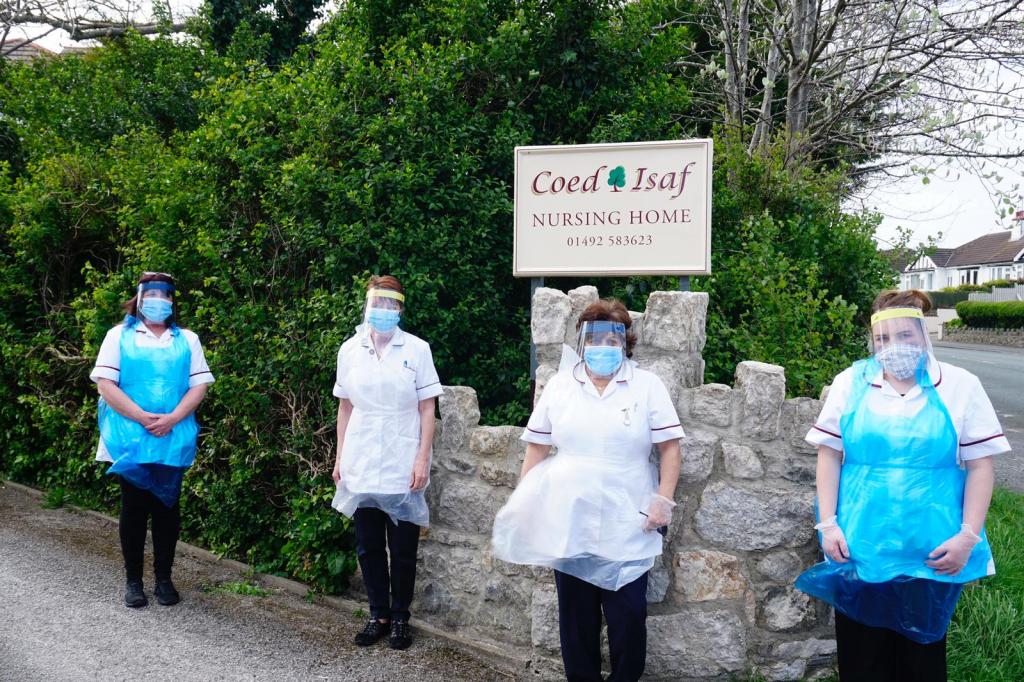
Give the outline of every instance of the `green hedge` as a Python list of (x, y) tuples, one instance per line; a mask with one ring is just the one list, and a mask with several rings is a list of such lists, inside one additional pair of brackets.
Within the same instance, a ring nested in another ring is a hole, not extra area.
[(927, 292), (933, 303), (935, 308), (954, 308), (958, 303), (969, 300), (969, 291), (952, 291), (942, 290), (940, 291), (933, 291)]
[(956, 305), (956, 310), (959, 317), (967, 327), (999, 329), (1024, 329), (1024, 301), (993, 302), (971, 301), (965, 301)]

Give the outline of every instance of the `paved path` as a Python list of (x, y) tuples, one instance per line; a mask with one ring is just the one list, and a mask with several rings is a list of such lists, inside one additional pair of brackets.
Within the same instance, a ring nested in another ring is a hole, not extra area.
[(511, 678), (429, 637), (419, 636), (411, 649), (400, 653), (386, 648), (386, 642), (364, 650), (349, 643), (363, 620), (327, 604), (309, 603), (294, 594), (277, 591), (266, 597), (243, 596), (210, 588), (242, 579), (237, 572), (220, 564), (178, 555), (174, 577), (184, 602), (172, 607), (158, 606), (151, 596), (152, 576), (145, 578), (151, 606), (128, 610), (122, 603), (123, 579), (116, 527), (92, 516), (63, 509), (43, 510), (35, 497), (0, 483), (0, 680), (61, 682), (67, 680), (315, 680), (443, 682), (506, 680)]
[(934, 350), (939, 360), (962, 367), (979, 377), (999, 417), (1005, 433), (1010, 442), (1012, 452), (995, 457), (996, 484), (1024, 493), (1024, 349), (936, 342)]

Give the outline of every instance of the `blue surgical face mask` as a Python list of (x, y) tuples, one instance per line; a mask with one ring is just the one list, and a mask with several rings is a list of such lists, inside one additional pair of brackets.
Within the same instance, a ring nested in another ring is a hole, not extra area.
[(926, 352), (919, 346), (907, 344), (891, 344), (877, 351), (875, 356), (878, 361), (888, 373), (898, 379), (903, 380), (910, 379), (921, 365)]
[(593, 374), (604, 377), (613, 375), (622, 363), (623, 357), (621, 347), (615, 346), (595, 346), (587, 345), (584, 349), (584, 360), (587, 366)]
[(400, 311), (392, 309), (370, 307), (367, 312), (367, 320), (373, 329), (379, 333), (387, 333), (392, 331), (398, 326), (401, 315)]
[(141, 314), (148, 320), (155, 323), (163, 323), (172, 314), (173, 306), (172, 301), (162, 298), (153, 297), (151, 298), (144, 298), (140, 307)]

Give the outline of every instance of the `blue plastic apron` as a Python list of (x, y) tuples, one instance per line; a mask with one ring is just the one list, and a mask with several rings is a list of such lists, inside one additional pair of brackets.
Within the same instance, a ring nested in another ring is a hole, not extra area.
[[(185, 469), (194, 462), (198, 428), (194, 414), (190, 414), (163, 437), (154, 437), (140, 424), (117, 413), (101, 397), (98, 408), (99, 431), (103, 442), (113, 461), (108, 473), (120, 475), (134, 486), (151, 491), (169, 508), (177, 502)], [(189, 388), (191, 348), (178, 327), (171, 327), (172, 341), (170, 347), (141, 347), (136, 344), (137, 333), (135, 325), (126, 320), (120, 342), (120, 388), (144, 411), (165, 415), (175, 409)]]
[(866, 625), (891, 629), (919, 643), (938, 642), (945, 634), (964, 583), (986, 576), (993, 555), (984, 530), (964, 569), (955, 576), (939, 575), (925, 563), (930, 552), (961, 529), (966, 472), (957, 461), (958, 437), (947, 410), (932, 383), (924, 362), (917, 372), (917, 381), (927, 401), (914, 416), (886, 415), (873, 412), (867, 399), (872, 381), (882, 368), (873, 358), (855, 363), (854, 386), (840, 423), (845, 455), (841, 471), (836, 519), (846, 538), (852, 559), (844, 565), (827, 560), (805, 571), (796, 581), (796, 588), (827, 602), (852, 619)]

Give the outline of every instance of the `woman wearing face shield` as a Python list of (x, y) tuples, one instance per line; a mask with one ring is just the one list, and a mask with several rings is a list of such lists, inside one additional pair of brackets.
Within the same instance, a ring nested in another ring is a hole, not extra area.
[(181, 599), (170, 578), (180, 526), (179, 499), (183, 475), (195, 458), (198, 427), (194, 413), (214, 378), (206, 362), (201, 344), (195, 333), (178, 326), (175, 314), (175, 287), (173, 277), (164, 273), (147, 272), (141, 277), (134, 296), (123, 305), (126, 315), (123, 322), (107, 332), (89, 379), (96, 383), (101, 397), (98, 406), (100, 438), (96, 461), (113, 462), (108, 472), (117, 476), (121, 487), (120, 538), (126, 574), (125, 604), (129, 607), (142, 607), (148, 603), (143, 584), (143, 559), (148, 520), (151, 516), (155, 581), (154, 596), (161, 605), (174, 605)]
[(337, 490), (331, 506), (354, 520), (358, 560), (369, 599), (370, 619), (353, 642), (366, 647), (387, 636), (392, 649), (408, 649), (412, 641), (408, 623), (413, 593), (420, 528), (429, 525), (429, 515), (423, 490), (428, 486), (435, 418), (434, 399), (443, 392), (428, 343), (398, 327), (405, 302), (404, 289), (396, 278), (386, 275), (370, 279), (363, 319), (355, 335), (344, 342), (338, 353), (336, 383), (332, 394), (340, 399), (337, 420), (337, 456), (333, 474)]
[[(646, 654), (646, 597), (648, 572), (662, 549), (662, 533), (670, 523), (681, 462), (679, 440), (684, 434), (669, 394), (660, 379), (628, 359), (635, 341), (628, 312), (621, 302), (608, 298), (586, 307), (576, 324), (579, 334), (576, 352), (565, 346), (560, 370), (546, 385), (522, 437), (528, 444), (519, 485), (495, 519), (492, 541), (494, 556), (509, 562), (554, 568), (558, 595), (561, 650), (568, 681), (601, 680), (600, 634), (602, 611), (607, 622), (613, 681), (636, 681), (644, 671)], [(652, 444), (660, 450), (660, 471), (651, 462)], [(554, 445), (558, 454), (549, 456)]]
[(993, 487), (992, 456), (1010, 449), (987, 395), (974, 374), (934, 359), (922, 315), (932, 307), (926, 293), (913, 291), (885, 291), (875, 300), (871, 322), (871, 357), (858, 362), (835, 378), (818, 420), (805, 439), (818, 447), (817, 484), (818, 524), (825, 560), (798, 577), (796, 587), (835, 606), (840, 679), (846, 682), (862, 680), (946, 680), (945, 634), (963, 584), (995, 573), (984, 525)]

